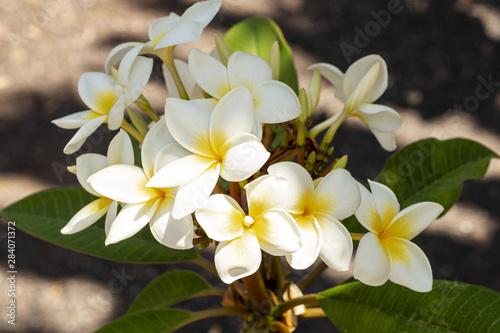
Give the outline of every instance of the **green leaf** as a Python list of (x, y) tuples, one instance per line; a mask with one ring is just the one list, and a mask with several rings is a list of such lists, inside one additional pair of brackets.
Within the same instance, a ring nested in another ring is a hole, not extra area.
[(458, 200), (463, 182), (468, 179), (480, 179), (486, 171), (491, 159), (498, 156), (489, 149), (474, 141), (463, 139), (454, 139), (443, 141), (432, 139), (425, 139), (409, 145), (393, 155), (387, 160), (385, 168), (375, 181), (385, 184), (394, 191), (401, 205), (402, 209), (416, 203), (424, 201), (431, 201), (439, 203), (445, 208), (443, 214)]
[(81, 188), (57, 188), (38, 193), (17, 202), (2, 211), (2, 215), (8, 220), (16, 222), (16, 227), (25, 232), (41, 239), (66, 248), (103, 258), (118, 261), (137, 263), (153, 263), (157, 264), (191, 260), (199, 257), (194, 249), (182, 251), (167, 248), (156, 241), (147, 227), (133, 237), (115, 244), (104, 246), (105, 236), (103, 219), (82, 231), (72, 235), (64, 235), (59, 232), (67, 223), (75, 213), (96, 198)]
[(432, 291), (427, 293), (418, 293), (404, 287), (388, 282), (382, 286), (376, 287), (367, 286), (358, 281), (340, 285), (325, 291), (318, 295), (319, 304), (335, 325), (344, 333), (353, 332), (494, 332), (500, 332), (500, 293), (484, 287), (455, 282), (435, 280)]
[(160, 276), (150, 283), (137, 297), (129, 309), (129, 313), (146, 310), (164, 308), (204, 291), (212, 289), (211, 285), (200, 276), (194, 272), (182, 270), (178, 270), (168, 272)]
[(291, 48), (285, 39), (281, 30), (277, 24), (273, 20), (263, 17), (254, 17), (242, 21), (232, 27), (225, 35), (224, 40), (231, 52), (240, 51), (248, 52), (252, 54), (257, 55), (268, 61), (272, 45), (277, 39), (280, 49), (280, 73), (279, 80), (287, 84), (298, 94), (298, 85), (297, 76), (293, 62), (293, 58)]
[(153, 333), (165, 333), (172, 332), (179, 325), (191, 317), (191, 312), (174, 309), (162, 309), (160, 310), (153, 310), (143, 311), (125, 315), (100, 329), (95, 333), (115, 333), (130, 332)]

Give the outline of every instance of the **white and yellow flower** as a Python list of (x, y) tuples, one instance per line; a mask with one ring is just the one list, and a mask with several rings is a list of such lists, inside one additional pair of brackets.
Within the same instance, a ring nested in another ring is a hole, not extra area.
[(134, 42), (127, 42), (119, 45), (112, 49), (106, 61), (105, 68), (107, 72), (110, 72), (112, 67), (119, 62), (118, 81), (123, 84), (127, 84), (129, 73), (134, 62), (138, 55), (143, 54), (155, 54), (164, 60), (167, 55), (165, 48), (174, 47), (180, 44), (194, 42), (199, 40), (204, 29), (215, 16), (221, 7), (221, 0), (210, 0), (197, 2), (186, 10), (182, 16), (172, 13), (165, 17), (159, 18), (153, 21), (149, 28), (149, 41), (146, 43)]
[(153, 126), (144, 139), (141, 155), (143, 169), (137, 166), (121, 164), (109, 166), (94, 174), (89, 179), (91, 186), (102, 195), (123, 203), (123, 207), (112, 224), (106, 240), (106, 245), (118, 242), (134, 235), (149, 223), (151, 231), (156, 240), (165, 246), (176, 249), (188, 249), (193, 247), (193, 237), (194, 229), (191, 215), (186, 216), (179, 219), (174, 218), (171, 213), (177, 191), (176, 187), (161, 188), (147, 187), (146, 185), (151, 177), (167, 163), (176, 158), (175, 156), (164, 154), (165, 148), (174, 142), (163, 120)]
[(250, 90), (254, 102), (255, 116), (255, 124), (254, 133), (260, 138), (262, 134), (262, 123), (271, 124), (285, 122), (297, 118), (302, 112), (298, 98), (292, 89), (284, 83), (276, 80), (272, 80), (272, 70), (268, 63), (260, 57), (246, 52), (234, 52), (229, 58), (227, 67), (214, 57), (196, 49), (192, 49), (189, 54), (188, 65), (192, 75), (199, 87), (215, 99), (219, 100), (231, 90), (244, 85)]
[(235, 182), (247, 179), (260, 169), (271, 155), (258, 138), (251, 133), (254, 116), (253, 102), (251, 93), (244, 85), (226, 94), (216, 105), (212, 112), (210, 108), (210, 103), (201, 103), (200, 100), (188, 101), (175, 98), (168, 98), (165, 107), (165, 119), (171, 134), (178, 144), (173, 144), (166, 148), (166, 153), (174, 155), (180, 158), (166, 165), (154, 175), (148, 183), (148, 186), (160, 188), (180, 186), (173, 209), (173, 217), (180, 218), (192, 213), (208, 198), (215, 186), (220, 176), (225, 180)]
[(79, 182), (84, 189), (88, 192), (100, 198), (90, 203), (77, 212), (61, 231), (62, 234), (72, 234), (82, 230), (97, 222), (100, 218), (106, 214), (105, 227), (106, 236), (108, 234), (110, 227), (116, 216), (117, 208), (117, 202), (96, 192), (88, 181), (89, 176), (111, 165), (118, 164), (123, 164), (134, 165), (134, 154), (131, 140), (125, 131), (121, 130), (110, 143), (106, 157), (100, 154), (90, 153), (79, 156), (76, 160), (76, 175)]
[(130, 71), (126, 84), (118, 84), (113, 76), (104, 73), (92, 72), (84, 73), (80, 79), (78, 85), (79, 94), (85, 104), (90, 110), (75, 113), (52, 121), (56, 125), (65, 129), (79, 129), (73, 137), (64, 148), (64, 153), (69, 154), (76, 152), (83, 144), (88, 137), (103, 123), (107, 123), (110, 130), (117, 130), (122, 125), (125, 109), (137, 99), (142, 93), (147, 83), (152, 69), (153, 60), (142, 57), (136, 59)]
[(298, 250), (301, 245), (299, 231), (294, 220), (290, 214), (285, 211), (287, 204), (287, 197), (279, 194), (287, 192), (287, 181), (280, 177), (268, 175), (259, 178), (246, 185), (248, 208), (248, 216), (234, 199), (226, 195), (218, 194), (211, 196), (195, 213), (198, 222), (203, 228), (209, 237), (219, 242), (215, 254), (215, 264), (220, 277), (225, 283), (229, 284), (240, 278), (250, 275), (257, 271), (261, 263), (261, 250), (275, 256), (285, 255)]
[(330, 64), (322, 63), (311, 65), (308, 69), (318, 69), (323, 77), (325, 77), (335, 88), (335, 96), (340, 100), (345, 103), (345, 112), (362, 120), (370, 129), (381, 145), (385, 150), (392, 151), (396, 149), (396, 143), (393, 132), (401, 126), (402, 120), (399, 114), (393, 109), (389, 107), (377, 104), (372, 104), (387, 90), (388, 79), (387, 66), (384, 60), (378, 55), (370, 55), (360, 59), (352, 64), (347, 70), (345, 74), (336, 67)]
[(284, 177), (288, 182), (288, 194), (281, 194), (288, 197), (288, 210), (296, 220), (301, 236), (302, 246), (299, 251), (286, 255), (286, 259), (294, 269), (306, 269), (314, 263), (318, 256), (331, 268), (338, 271), (343, 271), (349, 268), (353, 247), (352, 240), (348, 231), (339, 221), (352, 215), (358, 209), (360, 202), (360, 195), (357, 183), (346, 169), (336, 169), (323, 178), (314, 182), (308, 172), (298, 164), (291, 162), (281, 162), (271, 165), (268, 169), (269, 174)]
[(429, 261), (421, 249), (415, 244), (411, 240), (420, 233), (438, 217), (443, 210), (442, 206), (433, 202), (421, 202), (408, 207), (400, 211), (400, 205), (394, 193), (385, 185), (375, 182), (369, 181), (372, 194), (363, 186), (359, 184), (362, 200), (359, 209), (355, 214), (358, 220), (369, 232), (361, 238), (355, 259), (353, 273), (354, 277), (367, 285), (376, 286), (384, 284), (388, 279), (395, 283), (402, 285), (419, 292), (429, 292), (432, 288), (432, 271)]

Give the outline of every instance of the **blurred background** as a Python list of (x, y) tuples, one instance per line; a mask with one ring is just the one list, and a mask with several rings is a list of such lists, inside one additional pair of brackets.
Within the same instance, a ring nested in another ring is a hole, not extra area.
[[(461, 137), (474, 139), (500, 154), (500, 6), (494, 0), (375, 0), (369, 1), (323, 0), (310, 1), (300, 0), (223, 0), (222, 9), (205, 31), (200, 42), (179, 46), (175, 56), (185, 59), (190, 48), (197, 47), (208, 53), (213, 47), (213, 33), (223, 35), (230, 26), (247, 17), (257, 15), (269, 16), (280, 25), (294, 52), (300, 86), (307, 86), (311, 76), (305, 67), (316, 62), (332, 63), (344, 71), (352, 62), (368, 54), (378, 53), (386, 60), (389, 71), (389, 87), (379, 103), (394, 107), (403, 117), (404, 125), (395, 133), (399, 148), (427, 136), (442, 139)], [(66, 165), (73, 165), (78, 154), (91, 151), (103, 153), (112, 134), (96, 135), (90, 139), (102, 145), (86, 144), (80, 153), (67, 156), (61, 151), (75, 131), (59, 129), (50, 121), (86, 108), (77, 93), (77, 80), (86, 71), (103, 71), (107, 55), (114, 46), (127, 41), (146, 41), (150, 22), (171, 12), (182, 13), (194, 0), (100, 0), (3, 0), (0, 17), (0, 209), (32, 193), (48, 188), (77, 185), (76, 177), (65, 170)], [(193, 268), (186, 264), (159, 266), (130, 265), (102, 260), (56, 247), (18, 231), (16, 235), (18, 309), (15, 328), (7, 324), (5, 317), (0, 322), (1, 332), (91, 332), (125, 313), (131, 302), (146, 284), (170, 268)], [(458, 204), (415, 240), (428, 256), (436, 279), (458, 280), (500, 290), (500, 163), (493, 160), (485, 177), (481, 181), (466, 182)], [(382, 149), (365, 126), (355, 120), (343, 124), (334, 141), (336, 156), (349, 155), (348, 170), (360, 181), (376, 178), (389, 154)], [(154, 74), (144, 94), (160, 112), (166, 96), (160, 64), (155, 62)], [(202, 322), (182, 332), (236, 332), (241, 322), (229, 319)], [(333, 97), (334, 89), (324, 81), (320, 106), (316, 115), (318, 122), (338, 110), (339, 103)], [(310, 292), (316, 292), (340, 283), (351, 274), (325, 271)], [(327, 319), (303, 321), (296, 332), (307, 332), (313, 329), (329, 332), (332, 326)], [(6, 305), (6, 259), (0, 262), (0, 304)], [(216, 297), (180, 305), (200, 309), (217, 303)], [(6, 221), (1, 222), (2, 253), (6, 253)], [(212, 283), (222, 287), (221, 283), (205, 272), (200, 273)]]

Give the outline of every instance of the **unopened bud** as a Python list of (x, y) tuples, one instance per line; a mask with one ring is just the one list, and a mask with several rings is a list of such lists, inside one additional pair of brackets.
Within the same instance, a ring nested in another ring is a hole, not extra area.
[(281, 64), (280, 55), (280, 50), (278, 41), (276, 40), (273, 44), (271, 48), (271, 49), (268, 62), (272, 70), (272, 79), (275, 80), (279, 80), (280, 70), (280, 62)]
[(301, 115), (297, 118), (300, 123), (305, 123), (307, 119), (308, 103), (308, 99), (306, 91), (303, 87), (299, 92), (298, 98), (302, 109), (302, 111)]
[(332, 170), (337, 169), (345, 169), (348, 160), (348, 156), (346, 155), (343, 156), (335, 162), (332, 168)]
[(214, 37), (216, 48), (220, 59), (222, 63), (226, 66), (227, 66), (228, 60), (231, 54), (231, 52), (229, 49), (227, 45), (224, 41), (219, 35), (215, 34)]
[(308, 99), (308, 103), (307, 116), (310, 117), (317, 106), (319, 100), (321, 89), (321, 75), (319, 69), (315, 69), (311, 80), (306, 90)]
[(76, 175), (76, 165), (72, 165), (74, 166), (67, 166), (67, 170), (71, 173)]
[(130, 118), (132, 123), (137, 129), (141, 135), (145, 136), (149, 130), (149, 128), (146, 122), (145, 121), (136, 111), (129, 107), (128, 109), (127, 107), (127, 112)]

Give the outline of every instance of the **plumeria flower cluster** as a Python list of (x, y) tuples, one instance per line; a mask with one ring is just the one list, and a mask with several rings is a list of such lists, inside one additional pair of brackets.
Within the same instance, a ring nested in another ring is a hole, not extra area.
[[(64, 150), (65, 154), (77, 151), (88, 136), (104, 123), (112, 130), (121, 129), (109, 146), (107, 156), (87, 153), (79, 157), (73, 169), (82, 187), (98, 198), (80, 210), (60, 232), (67, 234), (79, 232), (106, 215), (106, 245), (117, 243), (133, 236), (147, 225), (158, 242), (169, 248), (182, 250), (215, 243), (215, 266), (221, 279), (228, 284), (250, 277), (262, 267), (263, 256), (282, 257), (294, 269), (308, 269), (320, 258), (332, 270), (345, 271), (349, 269), (353, 252), (353, 237), (360, 241), (354, 264), (354, 277), (369, 285), (381, 285), (388, 279), (418, 291), (429, 291), (432, 285), (432, 273), (427, 258), (411, 240), (439, 216), (444, 208), (429, 201), (401, 209), (394, 193), (384, 185), (369, 181), (371, 193), (354, 179), (345, 168), (346, 158), (331, 160), (331, 142), (337, 128), (346, 117), (355, 116), (365, 122), (383, 147), (389, 151), (397, 148), (393, 133), (401, 124), (401, 118), (394, 109), (374, 103), (387, 88), (387, 65), (378, 55), (371, 55), (358, 60), (343, 73), (333, 65), (321, 63), (310, 66), (315, 72), (311, 84), (297, 93), (279, 78), (275, 55), (274, 62), (243, 51), (207, 54), (197, 49), (192, 49), (186, 62), (173, 58), (175, 45), (196, 41), (220, 8), (221, 0), (196, 2), (181, 16), (174, 14), (153, 21), (149, 30), (149, 41), (145, 43), (130, 42), (119, 45), (111, 51), (105, 65), (107, 73), (84, 73), (79, 83), (80, 96), (89, 109), (54, 121), (60, 128), (79, 129)], [(142, 93), (150, 76), (153, 60), (141, 54), (154, 54), (163, 61), (168, 98), (161, 118), (151, 107)], [(346, 104), (342, 110), (326, 121), (308, 130), (309, 120), (320, 95), (320, 74), (335, 86), (335, 96)], [(350, 233), (342, 221), (353, 215), (369, 231), (361, 237)], [(134, 152), (129, 134), (140, 143), (140, 163), (134, 165)], [(134, 104), (149, 116), (149, 123), (131, 109)], [(316, 142), (316, 135), (326, 130), (322, 143)], [(132, 124), (125, 119), (125, 109), (129, 112)]]

